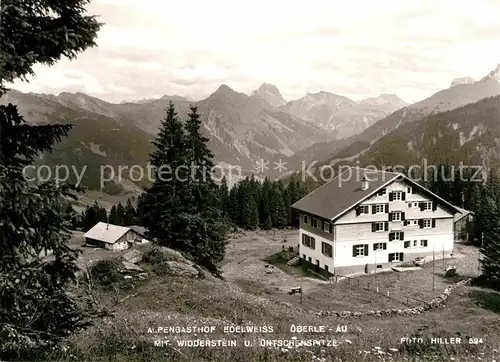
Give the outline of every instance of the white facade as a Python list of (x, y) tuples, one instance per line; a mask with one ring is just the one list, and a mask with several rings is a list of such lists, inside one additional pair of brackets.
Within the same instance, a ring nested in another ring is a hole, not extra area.
[[(394, 181), (385, 187), (385, 195), (375, 194), (359, 203), (335, 220), (331, 227), (331, 233), (323, 231), (323, 222), (331, 222), (311, 215), (301, 214), (299, 235), (300, 257), (328, 271), (340, 275), (363, 271), (368, 272), (377, 268), (387, 268), (413, 259), (418, 256), (426, 256), (434, 254), (448, 256), (453, 252), (454, 234), (454, 225), (453, 212), (443, 203), (424, 194), (420, 189), (406, 181)], [(332, 257), (325, 255), (322, 243), (332, 245)], [(314, 249), (304, 244), (304, 237), (307, 245), (308, 236), (315, 239)], [(389, 195), (395, 191), (401, 192), (400, 196), (390, 196), (400, 200), (390, 200)], [(317, 219), (318, 228), (311, 225), (311, 219)], [(362, 206), (364, 210), (360, 213), (358, 206)], [(374, 227), (375, 222), (381, 223)]]

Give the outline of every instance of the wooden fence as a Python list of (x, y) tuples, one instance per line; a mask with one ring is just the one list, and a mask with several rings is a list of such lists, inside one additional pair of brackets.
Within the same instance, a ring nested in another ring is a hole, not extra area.
[(391, 292), (391, 290), (385, 287), (379, 285), (375, 283), (366, 281), (362, 281), (357, 278), (348, 277), (348, 276), (337, 275), (329, 278), (329, 282), (336, 284), (340, 282), (345, 278), (349, 286), (362, 289), (393, 300), (408, 306), (410, 305), (410, 301), (412, 302), (416, 302), (425, 306), (430, 304), (426, 301), (406, 295), (402, 295), (398, 293)]

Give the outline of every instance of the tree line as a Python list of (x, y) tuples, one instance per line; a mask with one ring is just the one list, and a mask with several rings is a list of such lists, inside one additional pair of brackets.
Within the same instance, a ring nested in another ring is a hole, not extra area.
[[(266, 178), (261, 182), (252, 175), (236, 183), (233, 187), (229, 188), (225, 176), (221, 182), (217, 191), (218, 202), (217, 206), (222, 216), (232, 228), (238, 227), (247, 230), (254, 230), (258, 228), (266, 230), (274, 228), (279, 229), (298, 226), (298, 217), (295, 210), (291, 209), (291, 205), (307, 194), (307, 189), (303, 182), (292, 178), (286, 185), (281, 181), (277, 181)], [(120, 203), (113, 205), (109, 212), (96, 201), (85, 209), (78, 218), (73, 218), (74, 229), (80, 229), (87, 231), (100, 221), (121, 226), (144, 225), (144, 219), (147, 215), (144, 205), (146, 194), (140, 194), (135, 208), (130, 197), (124, 206)]]
[(220, 207), (224, 216), (228, 218), (232, 224), (241, 228), (248, 230), (253, 230), (260, 228), (267, 230), (274, 228), (283, 228), (289, 226), (297, 226), (298, 219), (295, 210), (289, 208), (291, 205), (307, 194), (307, 190), (304, 184), (299, 180), (292, 178), (286, 186), (282, 181), (273, 181), (267, 178), (262, 181), (257, 181), (253, 175), (240, 181), (228, 191), (227, 183), (224, 177), (219, 189), (220, 197)]
[[(86, 209), (77, 217), (72, 219), (73, 221), (73, 227), (76, 229), (80, 229), (86, 232), (99, 222), (103, 222), (121, 226), (141, 225), (141, 218), (133, 204), (130, 198), (127, 201), (125, 206), (120, 202), (117, 204), (112, 206), (109, 212), (96, 201), (92, 205), (88, 205)], [(71, 210), (67, 211), (71, 213)]]

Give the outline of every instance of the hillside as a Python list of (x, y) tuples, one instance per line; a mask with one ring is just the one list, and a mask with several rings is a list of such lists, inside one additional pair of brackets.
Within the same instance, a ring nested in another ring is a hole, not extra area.
[[(370, 165), (380, 168), (382, 167), (420, 165), (437, 165), (445, 163), (452, 165), (491, 166), (500, 165), (500, 96), (495, 96), (446, 112), (430, 115), (419, 121), (403, 124), (390, 133), (380, 138), (362, 152), (350, 158), (339, 158), (332, 160), (333, 170), (337, 172), (337, 168), (343, 165), (359, 165), (363, 167)], [(315, 178), (319, 178), (319, 169), (325, 163), (318, 163), (310, 169)], [(325, 178), (329, 177), (330, 173), (325, 171)], [(309, 178), (310, 182), (314, 182), (314, 178)], [(314, 188), (318, 184), (311, 183)], [(357, 145), (353, 143), (352, 148)]]
[[(498, 309), (495, 305), (500, 294), (473, 287), (457, 288), (442, 307), (412, 314), (403, 312), (412, 308), (386, 296), (352, 287), (346, 281), (331, 284), (317, 278), (296, 275), (289, 269), (277, 267), (262, 260), (281, 249), (282, 238), (292, 239), (298, 237), (297, 232), (282, 232), (275, 238), (272, 232), (249, 232), (233, 236), (230, 240), (226, 257), (222, 267), (224, 279), (217, 279), (176, 251), (162, 247), (154, 253), (148, 244), (131, 251), (112, 252), (101, 249), (85, 248), (79, 259), (82, 266), (102, 259), (115, 260), (100, 267), (101, 274), (92, 273), (92, 284), (82, 277), (80, 286), (88, 290), (99, 303), (112, 311), (114, 315), (72, 337), (63, 351), (54, 351), (50, 360), (186, 361), (304, 361), (315, 360), (372, 361), (376, 360), (397, 361), (407, 360), (416, 361), (468, 360), (473, 356), (490, 361), (498, 357)], [(393, 297), (407, 288), (431, 298), (451, 285), (436, 268), (436, 292), (429, 285), (432, 266), (428, 265), (420, 271), (400, 273), (391, 272), (359, 278), (360, 282), (370, 281), (390, 286)], [(454, 262), (459, 267), (461, 280), (477, 271), (477, 249), (459, 244)], [(470, 345), (467, 338), (462, 344), (441, 346), (427, 343), (429, 337), (466, 337), (483, 338), (481, 343)], [(194, 341), (217, 340), (236, 341), (232, 347), (187, 347), (176, 344), (187, 340)], [(196, 332), (168, 333), (157, 328), (185, 328), (215, 327), (212, 333)], [(272, 341), (290, 341), (295, 338), (299, 341), (331, 341), (333, 345), (276, 345)], [(300, 283), (304, 290), (303, 303), (298, 295), (288, 295), (288, 289)], [(420, 344), (401, 344), (401, 337), (420, 337), (427, 341)], [(71, 246), (81, 248), (82, 233), (75, 233)], [(313, 331), (297, 332), (292, 326), (315, 326)], [(381, 315), (381, 309), (393, 308), (401, 315)], [(136, 265), (124, 272), (124, 259)], [(354, 311), (367, 312), (365, 316), (351, 317)], [(243, 346), (243, 340), (251, 341), (252, 346)], [(256, 332), (246, 332), (245, 328), (255, 328)], [(155, 345), (154, 341), (164, 340), (163, 344)]]
[(458, 165), (462, 162), (471, 165), (496, 164), (500, 163), (500, 96), (487, 98), (475, 103), (449, 111), (429, 116), (418, 122), (404, 124), (389, 134), (375, 142), (358, 160), (363, 164), (386, 165), (407, 164), (419, 164), (425, 159), (427, 163), (437, 165), (443, 163)]
[(492, 72), (480, 81), (473, 83), (458, 84), (450, 88), (437, 92), (430, 97), (421, 101), (401, 109), (378, 121), (362, 132), (346, 140), (347, 146), (337, 149), (327, 157), (323, 157), (322, 164), (329, 164), (344, 159), (354, 158), (367, 150), (371, 145), (384, 136), (395, 130), (400, 126), (409, 123), (421, 120), (428, 116), (452, 110), (478, 101), (485, 98), (500, 95), (500, 81), (494, 77), (495, 72)]
[[(81, 94), (77, 94), (72, 97), (63, 93), (58, 97), (51, 95), (26, 94), (11, 90), (6, 96), (1, 99), (2, 103), (12, 102), (18, 106), (20, 112), (28, 122), (37, 124), (54, 123), (72, 124), (73, 128), (65, 139), (60, 143), (56, 145), (52, 153), (45, 153), (37, 162), (38, 166), (42, 164), (67, 166), (71, 168), (69, 182), (76, 182), (75, 172), (79, 174), (83, 174), (82, 185), (94, 189), (100, 189), (101, 183), (101, 167), (108, 165), (113, 167), (117, 177), (119, 165), (138, 165), (144, 167), (147, 163), (151, 145), (152, 135), (138, 128), (131, 122), (106, 107), (106, 102)], [(129, 181), (130, 174), (128, 169), (122, 172), (122, 179), (107, 183), (103, 191), (110, 193), (132, 192), (136, 193), (138, 186), (147, 186), (147, 180), (137, 181), (137, 186)]]
[(407, 104), (395, 95), (383, 94), (378, 97), (372, 97), (356, 102), (346, 97), (322, 91), (317, 93), (309, 93), (300, 99), (291, 101), (282, 107), (283, 111), (308, 121), (313, 124), (325, 130), (333, 131), (337, 139), (347, 138), (361, 132), (378, 120), (397, 110)]
[[(21, 112), (29, 122), (40, 123), (67, 122), (78, 125), (77, 131), (73, 131), (68, 139), (62, 142), (54, 156), (45, 158), (45, 162), (62, 162), (79, 167), (87, 163), (93, 169), (104, 164), (131, 166), (135, 164), (143, 165), (150, 150), (150, 142), (158, 130), (169, 102), (173, 101), (179, 114), (183, 118), (187, 115), (191, 102), (178, 96), (166, 96), (155, 100), (115, 104), (109, 103), (82, 93), (62, 93), (57, 96), (53, 95), (30, 93), (26, 94), (13, 90), (0, 100), (4, 103), (11, 102), (18, 105)], [(202, 132), (211, 139), (209, 144), (217, 162), (239, 166), (247, 173), (251, 173), (258, 159), (270, 159), (279, 155), (283, 157), (288, 156), (315, 143), (333, 139), (332, 134), (269, 105), (267, 101), (257, 94), (250, 96), (235, 91), (223, 84), (220, 88), (206, 99), (192, 104), (197, 105), (202, 121)], [(93, 180), (85, 179), (85, 185), (96, 188), (94, 176), (88, 176)]]

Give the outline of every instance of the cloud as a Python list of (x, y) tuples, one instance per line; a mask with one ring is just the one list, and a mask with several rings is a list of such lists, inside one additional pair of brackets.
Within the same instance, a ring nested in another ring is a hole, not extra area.
[(249, 93), (263, 82), (276, 84), (286, 99), (298, 98), (309, 92), (324, 90), (359, 99), (384, 93), (395, 93), (407, 101), (417, 101), (449, 86), (452, 79), (468, 75), (479, 80), (500, 62), (500, 3), (491, 1), (475, 2), (438, 1), (371, 1), (352, 0), (342, 3), (320, 0), (287, 2), (283, 0), (267, 1), (260, 0), (246, 1), (213, 0), (209, 2), (194, 0), (171, 2), (156, 0), (94, 0), (88, 8), (90, 14), (97, 14), (105, 24), (97, 37), (98, 47), (88, 50), (73, 61), (63, 60), (53, 67), (36, 67), (37, 76), (30, 79), (32, 84), (14, 83), (14, 89), (49, 92), (80, 90), (113, 102), (149, 98), (159, 94), (177, 94), (200, 99), (206, 97), (224, 83), (239, 91)]

